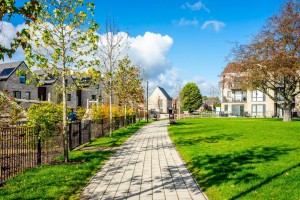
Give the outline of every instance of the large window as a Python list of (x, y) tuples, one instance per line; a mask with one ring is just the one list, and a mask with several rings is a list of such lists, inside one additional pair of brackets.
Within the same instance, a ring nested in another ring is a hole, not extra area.
[(243, 97), (243, 92), (241, 91), (235, 91), (234, 96), (234, 100), (237, 101), (242, 101)]
[(256, 90), (257, 91), (253, 91), (252, 94), (252, 101), (255, 102), (260, 102), (265, 101), (265, 97), (264, 93), (261, 92)]
[(14, 98), (19, 99), (21, 99), (21, 92), (19, 91), (13, 91)]
[(258, 104), (256, 105), (252, 105), (252, 116), (262, 117), (265, 116), (265, 105), (262, 105)]

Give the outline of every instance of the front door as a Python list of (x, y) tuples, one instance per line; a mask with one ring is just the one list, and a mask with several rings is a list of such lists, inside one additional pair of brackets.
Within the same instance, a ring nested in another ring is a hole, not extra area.
[(46, 101), (46, 87), (38, 87), (38, 99), (42, 101)]
[(82, 106), (82, 94), (81, 90), (77, 90), (76, 92), (76, 96), (77, 106)]

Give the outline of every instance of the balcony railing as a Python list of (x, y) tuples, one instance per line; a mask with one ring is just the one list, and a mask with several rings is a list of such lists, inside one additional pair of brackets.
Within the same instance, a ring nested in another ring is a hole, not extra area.
[(236, 103), (242, 102), (240, 103), (246, 103), (247, 102), (247, 98), (246, 97), (240, 98), (235, 99), (237, 98), (228, 98), (224, 97), (223, 100), (223, 102)]

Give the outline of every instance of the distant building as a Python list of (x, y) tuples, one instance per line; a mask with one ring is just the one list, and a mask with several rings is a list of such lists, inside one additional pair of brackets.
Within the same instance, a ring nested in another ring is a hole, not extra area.
[(164, 114), (169, 114), (170, 110), (172, 113), (172, 99), (166, 91), (162, 88), (158, 86), (153, 90), (153, 91), (149, 97), (148, 100), (148, 109), (152, 112), (154, 112)]
[[(246, 90), (242, 88), (241, 82), (243, 78), (242, 73), (238, 73), (234, 65), (239, 63), (229, 63), (224, 70), (221, 75), (220, 87), (221, 91), (221, 112), (229, 115), (238, 116), (266, 117), (283, 117), (283, 111), (278, 104), (283, 103), (280, 100), (281, 97), (271, 90), (270, 93), (277, 97), (279, 100), (277, 104), (267, 95), (257, 90)], [(294, 112), (299, 112), (300, 106), (299, 104), (300, 96), (299, 94), (295, 99), (295, 105)]]
[[(37, 70), (33, 73), (39, 78), (33, 80), (35, 83), (25, 84), (27, 79), (33, 79), (32, 74), (27, 66), (23, 60), (19, 62), (13, 62), (0, 64), (0, 89), (6, 96), (15, 98), (16, 101), (21, 102), (26, 109), (31, 103), (39, 103), (39, 101), (50, 101), (56, 103), (62, 102), (62, 92), (56, 88), (57, 79), (46, 73), (41, 70)], [(74, 108), (87, 106), (87, 100), (92, 101), (99, 101), (104, 98), (101, 96), (101, 92), (102, 88), (99, 84), (95, 85), (91, 83), (91, 79), (88, 77), (80, 79), (80, 83), (84, 86), (77, 89), (74, 83), (76, 77), (72, 77), (67, 79), (67, 85), (74, 85), (74, 90), (68, 91), (66, 96), (68, 105)], [(34, 84), (38, 83), (41, 85), (38, 87)], [(21, 73), (17, 75), (19, 69)]]
[[(67, 93), (67, 97), (66, 95), (68, 105), (74, 108), (81, 107), (86, 107), (87, 105), (87, 100), (92, 101), (99, 101), (101, 97), (101, 91), (100, 84), (95, 85), (91, 84), (90, 78), (81, 78), (81, 84), (83, 87), (76, 89), (76, 86), (72, 84), (74, 84), (75, 77), (71, 77), (66, 80), (68, 86), (73, 85), (74, 89), (75, 90), (69, 91)], [(41, 70), (36, 70), (38, 71), (33, 72), (38, 75), (39, 79), (38, 81), (42, 84), (38, 89), (38, 96), (39, 100), (44, 101), (50, 101), (55, 103), (59, 103), (62, 102), (62, 94), (61, 92), (57, 90), (56, 85), (55, 85), (58, 80), (57, 79), (52, 77), (46, 73)]]
[[(37, 93), (37, 89), (34, 84), (26, 84), (26, 80), (32, 77), (30, 73), (25, 73), (29, 71), (29, 70), (28, 66), (22, 61), (19, 62), (15, 62), (7, 63), (0, 64), (0, 90), (7, 95), (11, 97), (14, 97), (17, 101), (25, 103), (27, 108), (27, 103), (36, 102), (38, 98)], [(20, 70), (21, 74), (21, 76), (17, 75), (17, 70)]]

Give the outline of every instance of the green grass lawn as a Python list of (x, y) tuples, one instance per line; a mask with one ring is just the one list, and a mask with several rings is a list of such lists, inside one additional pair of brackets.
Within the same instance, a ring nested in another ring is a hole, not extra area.
[[(93, 175), (105, 162), (112, 154), (114, 152), (109, 150), (104, 151), (84, 150), (70, 151), (70, 158), (71, 162), (67, 164), (62, 163), (54, 165), (43, 166), (31, 169), (7, 181), (0, 189), (0, 200), (13, 199), (78, 199), (78, 194), (87, 183)], [(84, 146), (99, 147), (115, 147), (121, 145), (129, 137), (147, 123), (142, 121), (130, 126), (114, 131), (114, 137), (105, 137), (97, 139)]]
[(201, 187), (210, 199), (264, 199), (300, 200), (300, 120), (289, 123), (285, 123), (278, 119), (227, 118), (203, 118), (201, 119), (191, 119), (179, 120), (177, 125), (169, 126), (169, 133), (178, 150)]

